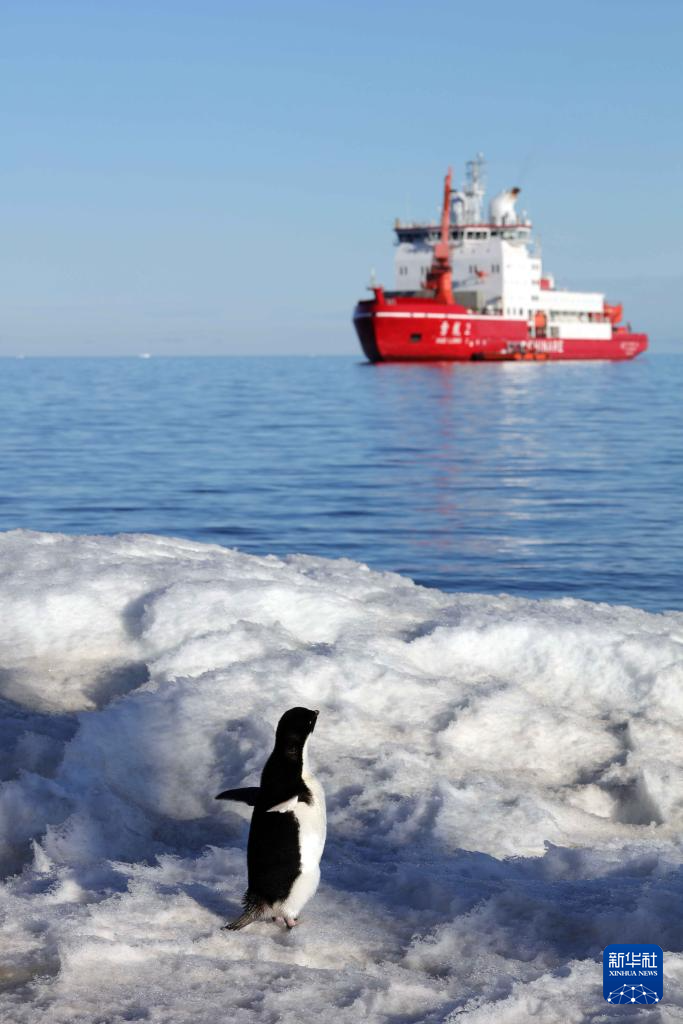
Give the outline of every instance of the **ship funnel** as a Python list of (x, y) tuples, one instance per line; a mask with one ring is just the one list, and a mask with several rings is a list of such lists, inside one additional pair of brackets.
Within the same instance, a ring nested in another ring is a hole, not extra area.
[(490, 203), (490, 222), (495, 225), (517, 224), (518, 220), (515, 205), (516, 200), (521, 190), (516, 187), (501, 192), (492, 199)]

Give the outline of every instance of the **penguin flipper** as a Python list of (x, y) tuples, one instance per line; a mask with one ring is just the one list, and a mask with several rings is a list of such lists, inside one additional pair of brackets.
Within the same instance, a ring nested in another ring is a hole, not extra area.
[(299, 798), (297, 793), (295, 795), (271, 807), (267, 808), (267, 813), (274, 812), (285, 812), (294, 810)]
[(255, 806), (260, 791), (258, 787), (247, 787), (227, 790), (222, 792), (214, 798), (218, 800), (230, 800), (243, 802), (251, 806)]

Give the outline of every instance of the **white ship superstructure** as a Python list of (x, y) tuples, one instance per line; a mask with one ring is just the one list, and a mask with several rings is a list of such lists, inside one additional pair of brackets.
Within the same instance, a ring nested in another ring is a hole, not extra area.
[[(559, 338), (609, 340), (612, 336), (612, 324), (619, 321), (621, 308), (606, 306), (604, 293), (580, 292), (556, 288), (552, 276), (543, 272), (540, 248), (532, 236), (532, 225), (525, 213), (519, 215), (515, 205), (521, 190), (514, 188), (501, 191), (489, 203), (487, 220), (483, 215), (485, 194), (482, 155), (467, 163), (466, 181), (463, 187), (452, 192), (449, 240), (454, 300), (473, 312), (521, 320), (528, 324), (533, 333), (546, 338)], [(397, 246), (395, 258), (396, 288), (403, 293), (423, 294), (439, 234), (439, 223), (408, 223), (396, 221)]]

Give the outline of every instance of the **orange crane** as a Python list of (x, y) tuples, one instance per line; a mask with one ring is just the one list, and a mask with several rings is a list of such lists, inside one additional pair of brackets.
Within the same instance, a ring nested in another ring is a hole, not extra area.
[(436, 301), (446, 304), (454, 304), (454, 299), (452, 287), (452, 269), (450, 251), (450, 221), (452, 169), (450, 167), (445, 178), (443, 203), (440, 230), (440, 238), (434, 248), (432, 264), (426, 278), (425, 284), (427, 289), (434, 290)]

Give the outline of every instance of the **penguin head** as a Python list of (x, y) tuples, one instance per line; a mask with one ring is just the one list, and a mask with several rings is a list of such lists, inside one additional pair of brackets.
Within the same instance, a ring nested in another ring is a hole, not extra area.
[(276, 744), (285, 744), (289, 747), (294, 747), (301, 750), (307, 738), (314, 730), (319, 712), (301, 707), (295, 707), (285, 712), (279, 721), (276, 732)]

